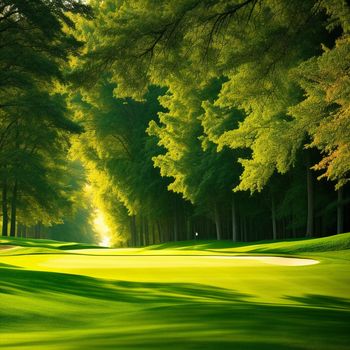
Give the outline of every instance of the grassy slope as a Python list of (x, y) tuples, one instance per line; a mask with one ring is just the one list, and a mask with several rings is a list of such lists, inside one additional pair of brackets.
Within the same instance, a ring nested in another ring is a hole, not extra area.
[(62, 250), (83, 249), (96, 248), (100, 248), (100, 247), (83, 243), (70, 242), (66, 242), (44, 239), (30, 239), (10, 237), (0, 237), (0, 247), (6, 245), (12, 245), (20, 247), (27, 247), (44, 248)]
[(146, 247), (151, 250), (166, 249), (212, 251), (238, 253), (266, 253), (295, 254), (303, 252), (313, 252), (336, 251), (350, 249), (350, 233), (347, 233), (328, 237), (311, 239), (300, 239), (275, 241), (265, 242), (267, 241), (248, 243), (234, 243), (230, 241), (210, 241), (212, 242), (202, 241), (174, 242)]
[[(350, 277), (350, 233), (327, 238), (308, 240), (253, 244), (234, 244), (230, 242), (203, 242), (177, 243), (125, 250), (68, 250), (64, 243), (44, 241), (23, 243), (21, 247), (8, 250), (0, 250), (0, 331), (0, 349), (226, 349), (318, 349), (347, 349), (349, 341), (348, 330), (350, 303), (349, 287)], [(270, 265), (254, 260), (233, 260), (201, 255), (221, 255), (225, 257), (233, 254), (289, 254), (316, 257), (321, 263), (316, 265), (295, 267)], [(14, 240), (0, 240), (0, 244), (16, 244)], [(87, 248), (73, 244), (71, 248)]]

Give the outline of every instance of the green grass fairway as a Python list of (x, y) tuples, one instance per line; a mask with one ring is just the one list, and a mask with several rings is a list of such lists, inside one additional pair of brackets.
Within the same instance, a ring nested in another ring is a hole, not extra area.
[[(245, 244), (241, 243), (193, 241), (130, 249), (99, 249), (78, 244), (49, 241), (30, 241), (14, 239), (0, 239), (0, 349), (62, 350), (67, 349), (216, 349), (290, 350), (295, 349), (335, 350), (350, 349), (350, 233), (326, 238), (280, 242)], [(293, 257), (316, 259), (318, 264), (295, 266)], [(263, 256), (276, 256), (267, 259)]]

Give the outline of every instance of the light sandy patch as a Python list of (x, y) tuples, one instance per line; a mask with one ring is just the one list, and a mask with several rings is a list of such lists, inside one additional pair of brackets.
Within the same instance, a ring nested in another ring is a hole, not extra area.
[(4, 250), (13, 248), (16, 246), (6, 245), (0, 245), (0, 250)]
[(269, 256), (213, 256), (210, 258), (221, 259), (227, 259), (248, 260), (257, 261), (265, 263), (274, 265), (287, 266), (304, 266), (317, 264), (320, 262), (319, 261), (311, 259), (297, 258), (279, 257)]

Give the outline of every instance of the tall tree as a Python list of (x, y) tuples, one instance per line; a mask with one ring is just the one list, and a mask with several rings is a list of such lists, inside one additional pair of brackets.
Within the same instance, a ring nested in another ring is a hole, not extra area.
[[(235, 213), (239, 213), (239, 224), (243, 239), (253, 238), (254, 222), (250, 220), (250, 214), (258, 215), (256, 204), (248, 214), (232, 205), (231, 187), (236, 191), (248, 191), (268, 206), (268, 224), (274, 237), (303, 226), (310, 236), (320, 226), (319, 207), (323, 200), (323, 191), (326, 187), (328, 199), (335, 195), (322, 182), (315, 188), (314, 170), (325, 170), (325, 177), (337, 183), (337, 188), (344, 186), (348, 180), (348, 94), (348, 28), (349, 6), (345, 0), (324, 2), (316, 0), (281, 2), (271, 0), (263, 1), (173, 1), (157, 5), (157, 16), (153, 16), (154, 2), (121, 1), (108, 0), (102, 3), (95, 1), (90, 2), (96, 11), (97, 23), (79, 22), (88, 44), (86, 54), (75, 67), (73, 74), (75, 81), (91, 91), (97, 91), (101, 75), (108, 71), (108, 81), (114, 85), (113, 92), (117, 99), (126, 98), (142, 101), (152, 85), (158, 85), (169, 92), (159, 100), (165, 109), (159, 115), (159, 121), (151, 122), (148, 131), (151, 136), (156, 136), (163, 151), (154, 155), (154, 162), (163, 176), (171, 178), (169, 189), (179, 194), (215, 219), (217, 236), (222, 236), (222, 207), (230, 207), (232, 215), (232, 235), (235, 230)], [(296, 201), (309, 212), (302, 226), (297, 217)], [(127, 207), (133, 196), (132, 191), (119, 198)], [(288, 174), (280, 184), (275, 178), (275, 173)], [(237, 182), (236, 177), (237, 159), (243, 170)], [(227, 154), (232, 155), (231, 171), (226, 158)], [(207, 93), (215, 80), (215, 93)], [(112, 185), (114, 178), (107, 178), (111, 186), (119, 188), (120, 184)], [(338, 200), (337, 208), (341, 208), (344, 200)], [(287, 217), (292, 221), (292, 225), (284, 224)], [(321, 51), (322, 42), (330, 48)], [(297, 198), (302, 188), (305, 193)], [(315, 153), (307, 148), (316, 148)], [(119, 149), (112, 152), (122, 154)]]
[[(35, 217), (36, 206), (43, 216), (54, 215), (52, 209), (60, 200), (62, 188), (61, 180), (54, 176), (54, 171), (60, 172), (62, 162), (68, 150), (67, 138), (70, 133), (80, 132), (80, 127), (70, 120), (60, 84), (66, 83), (63, 73), (65, 62), (69, 56), (77, 54), (82, 44), (68, 31), (74, 29), (74, 23), (69, 16), (74, 13), (91, 18), (91, 8), (80, 1), (27, 1), (5, 0), (0, 3), (0, 127), (1, 131), (0, 156), (2, 163), (2, 184), (3, 234), (7, 234), (8, 207), (11, 203), (11, 222), (10, 235), (16, 235), (17, 212), (21, 207), (26, 209), (28, 204), (33, 210), (32, 217)], [(51, 204), (42, 199), (44, 190), (52, 202)], [(53, 160), (59, 163), (53, 165)], [(27, 198), (31, 198), (31, 204)]]

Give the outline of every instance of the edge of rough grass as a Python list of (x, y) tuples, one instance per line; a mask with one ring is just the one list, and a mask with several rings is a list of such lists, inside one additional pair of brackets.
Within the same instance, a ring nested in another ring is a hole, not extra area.
[(319, 238), (307, 238), (272, 241), (246, 242), (239, 242), (235, 243), (230, 241), (190, 241), (166, 243), (158, 245), (154, 245), (144, 248), (150, 250), (161, 250), (165, 249), (180, 250), (219, 250), (223, 252), (242, 253), (250, 252), (253, 253), (269, 253), (290, 254), (306, 252), (322, 252), (346, 250), (350, 249), (350, 233), (344, 233), (342, 234)]
[(91, 248), (95, 249), (100, 248), (98, 249), (103, 249), (104, 247), (89, 244), (74, 242), (70, 242), (58, 241), (46, 239), (32, 239), (12, 237), (6, 237), (0, 236), (0, 245), (7, 245), (24, 247), (33, 248), (44, 248), (62, 250), (85, 249), (91, 249)]
[[(204, 241), (200, 240), (192, 241), (172, 242), (130, 249), (132, 254), (143, 255), (155, 254), (160, 255), (172, 253), (184, 254), (196, 252), (200, 254), (230, 254), (241, 255), (245, 254), (264, 255), (271, 254), (283, 256), (284, 255), (327, 255), (337, 251), (337, 255), (342, 256), (347, 259), (350, 258), (350, 233), (345, 233), (321, 238), (310, 238), (294, 239), (274, 241), (246, 242), (218, 241)], [(73, 242), (66, 242), (42, 239), (30, 239), (7, 237), (0, 237), (0, 247), (3, 245), (15, 246), (11, 250), (11, 254), (31, 254), (56, 253), (63, 253), (63, 251), (72, 251), (74, 254), (77, 250), (92, 249), (103, 249), (103, 247)], [(128, 250), (121, 249), (117, 249), (118, 253), (128, 255)], [(0, 255), (6, 255), (6, 250), (3, 250)]]

